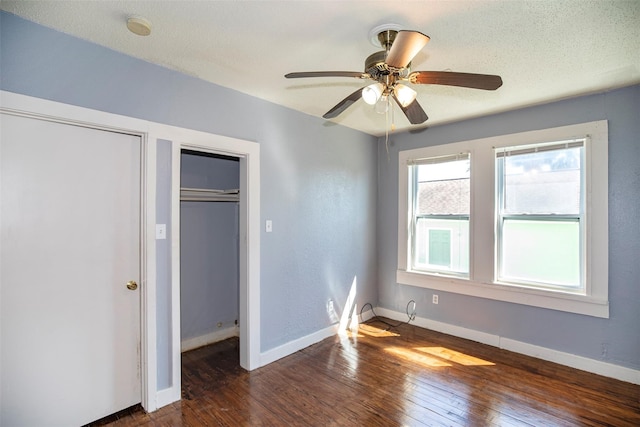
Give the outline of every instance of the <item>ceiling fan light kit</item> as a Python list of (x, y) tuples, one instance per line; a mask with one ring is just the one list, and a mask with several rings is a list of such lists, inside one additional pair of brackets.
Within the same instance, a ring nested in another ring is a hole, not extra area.
[(384, 113), (388, 110), (391, 98), (396, 102), (411, 124), (422, 124), (429, 118), (416, 100), (417, 92), (406, 84), (431, 84), (455, 86), (487, 90), (495, 90), (503, 84), (500, 76), (492, 75), (434, 71), (420, 71), (410, 72), (411, 60), (429, 43), (430, 37), (418, 31), (408, 30), (401, 30), (398, 24), (384, 24), (371, 30), (368, 37), (375, 46), (384, 47), (383, 51), (376, 52), (366, 57), (364, 72), (336, 71), (295, 72), (286, 74), (285, 78), (330, 77), (347, 77), (370, 80), (376, 82), (352, 93), (322, 116), (326, 119), (335, 118), (360, 98), (370, 105), (374, 105), (377, 112)]

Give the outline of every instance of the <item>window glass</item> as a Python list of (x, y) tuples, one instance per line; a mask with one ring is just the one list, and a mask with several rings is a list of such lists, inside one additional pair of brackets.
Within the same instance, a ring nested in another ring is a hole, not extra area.
[(498, 280), (505, 283), (579, 290), (583, 287), (581, 274), (582, 258), (581, 228), (583, 223), (582, 188), (582, 142), (560, 143), (511, 151), (507, 149), (497, 150), (497, 169), (498, 231), (497, 235), (498, 261)]
[(580, 235), (578, 222), (551, 221), (536, 221), (505, 219), (502, 231), (502, 280), (514, 281), (520, 283), (528, 283), (549, 284), (576, 288), (580, 288)]
[(470, 203), (470, 161), (468, 153), (449, 157), (419, 160), (412, 168), (414, 184), (413, 201), (413, 239), (412, 244), (413, 260), (412, 269), (422, 271), (467, 276), (469, 269), (469, 225)]
[(523, 154), (510, 155), (505, 157), (504, 178), (504, 213), (553, 214), (578, 214), (580, 210), (581, 180), (581, 162), (580, 158), (581, 148), (577, 147), (567, 149), (553, 150)]

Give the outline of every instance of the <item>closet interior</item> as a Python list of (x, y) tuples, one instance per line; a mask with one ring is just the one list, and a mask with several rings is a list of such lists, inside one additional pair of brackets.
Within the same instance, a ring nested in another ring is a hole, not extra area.
[(240, 170), (238, 158), (196, 151), (181, 150), (180, 233), (181, 351), (186, 351), (238, 335), (239, 295), (239, 187)]

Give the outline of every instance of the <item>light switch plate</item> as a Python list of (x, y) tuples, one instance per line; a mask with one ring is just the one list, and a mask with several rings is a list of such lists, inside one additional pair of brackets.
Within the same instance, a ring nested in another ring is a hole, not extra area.
[(272, 232), (273, 228), (272, 227), (272, 220), (267, 220), (265, 226), (266, 233), (267, 232)]

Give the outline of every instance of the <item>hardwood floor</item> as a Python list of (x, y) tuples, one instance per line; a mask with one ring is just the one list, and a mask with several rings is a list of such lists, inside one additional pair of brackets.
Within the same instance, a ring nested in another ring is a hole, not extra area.
[(183, 400), (150, 414), (135, 407), (108, 425), (124, 426), (445, 426), (640, 426), (640, 386), (618, 381), (405, 324), (386, 333), (381, 328), (385, 326), (375, 322), (361, 327), (357, 335), (330, 338), (253, 372), (247, 372), (239, 367), (238, 340), (232, 339), (183, 354)]

